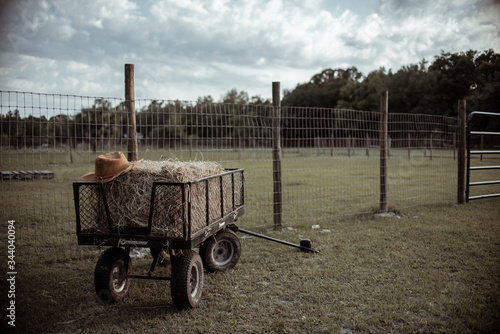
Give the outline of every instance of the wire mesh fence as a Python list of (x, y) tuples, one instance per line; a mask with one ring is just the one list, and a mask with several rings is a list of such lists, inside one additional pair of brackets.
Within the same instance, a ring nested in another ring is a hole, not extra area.
[[(0, 186), (2, 226), (9, 220), (16, 220), (25, 228), (50, 235), (54, 238), (68, 238), (74, 244), (74, 208), (71, 183), (94, 168), (94, 159), (101, 153), (127, 150), (127, 113), (125, 99), (1, 91), (0, 96), (0, 163), (2, 174)], [(379, 135), (380, 117), (378, 112), (316, 108), (281, 107), (283, 222), (285, 226), (329, 225), (346, 215), (373, 213), (377, 210), (379, 199), (379, 166), (380, 154)], [(256, 227), (272, 227), (273, 218), (272, 105), (241, 105), (163, 100), (135, 100), (139, 158), (149, 160), (177, 159), (182, 160), (218, 161), (224, 168), (245, 168), (245, 215), (241, 224)], [(455, 146), (458, 119), (448, 117), (390, 113), (388, 121), (389, 144), (388, 175), (388, 202), (391, 209), (400, 210), (406, 207), (440, 202), (453, 204), (456, 198), (457, 169)]]

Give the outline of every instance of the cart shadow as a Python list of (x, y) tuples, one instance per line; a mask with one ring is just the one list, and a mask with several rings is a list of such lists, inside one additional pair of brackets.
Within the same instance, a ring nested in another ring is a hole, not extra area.
[(96, 294), (91, 295), (87, 294), (84, 299), (76, 300), (63, 312), (59, 315), (66, 320), (57, 323), (58, 327), (66, 330), (86, 328), (92, 331), (108, 327), (110, 323), (125, 325), (129, 324), (133, 327), (136, 324), (141, 322), (156, 321), (167, 316), (173, 316), (184, 311), (177, 309), (167, 294), (165, 293), (154, 295), (149, 294), (144, 294), (137, 299), (135, 295), (140, 295), (140, 292), (129, 296), (121, 302), (113, 304), (107, 304), (102, 302)]
[[(65, 331), (71, 331), (75, 329), (87, 328), (91, 331), (98, 330), (108, 327), (110, 323), (124, 325), (129, 324), (133, 327), (137, 323), (147, 321), (156, 321), (167, 316), (174, 316), (179, 313), (184, 312), (176, 307), (172, 301), (169, 281), (136, 280), (132, 279), (128, 295), (122, 301), (115, 303), (106, 303), (101, 300), (95, 292), (95, 288), (91, 279), (78, 287), (79, 293), (71, 299), (61, 300), (59, 308), (52, 310), (60, 314), (60, 321), (55, 323), (56, 328)], [(170, 267), (162, 268), (162, 274), (169, 273)], [(63, 303), (65, 307), (60, 307)]]

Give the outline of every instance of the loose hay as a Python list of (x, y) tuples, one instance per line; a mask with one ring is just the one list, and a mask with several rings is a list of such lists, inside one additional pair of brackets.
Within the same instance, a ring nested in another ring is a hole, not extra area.
[[(224, 169), (216, 162), (183, 162), (174, 160), (158, 161), (143, 160), (132, 170), (104, 184), (104, 189), (114, 227), (147, 227), (150, 212), (151, 196), (153, 181), (176, 182), (183, 183), (223, 173)], [(184, 219), (182, 204), (182, 195), (179, 187), (162, 187), (163, 191), (157, 192), (151, 235), (158, 236), (181, 237), (183, 233)], [(224, 199), (224, 207), (221, 213), (221, 192), (220, 177), (208, 180), (209, 204), (209, 221), (215, 220), (232, 209), (231, 177), (223, 177), (222, 183)], [(191, 225), (192, 233), (197, 231), (207, 225), (206, 200), (206, 182), (192, 184), (191, 190)]]

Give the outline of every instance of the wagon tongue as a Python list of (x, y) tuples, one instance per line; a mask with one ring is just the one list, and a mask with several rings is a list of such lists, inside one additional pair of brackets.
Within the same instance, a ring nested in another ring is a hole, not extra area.
[(301, 240), (300, 245), (295, 244), (285, 241), (277, 239), (261, 234), (239, 228), (236, 224), (231, 224), (227, 226), (227, 227), (235, 232), (240, 232), (261, 238), (275, 242), (294, 247), (301, 249), (303, 251), (307, 251), (312, 252), (319, 253), (319, 250), (316, 249), (311, 247), (311, 242), (309, 239), (305, 239)]

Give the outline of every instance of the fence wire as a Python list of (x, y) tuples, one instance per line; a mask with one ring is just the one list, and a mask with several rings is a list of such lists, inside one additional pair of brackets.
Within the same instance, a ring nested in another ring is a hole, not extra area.
[[(24, 229), (44, 227), (43, 232), (55, 238), (66, 238), (74, 244), (74, 208), (71, 183), (93, 169), (95, 157), (103, 153), (127, 150), (127, 113), (125, 99), (0, 91), (0, 164), (3, 178), (0, 184), (2, 225), (13, 219), (22, 223)], [(379, 198), (379, 112), (314, 108), (283, 107), (281, 112), (283, 215), (284, 225), (298, 227), (319, 224), (327, 226), (347, 215), (372, 213), (377, 210)], [(135, 100), (139, 158), (151, 160), (168, 159), (218, 161), (224, 168), (245, 168), (245, 214), (241, 225), (271, 227), (273, 222), (272, 105), (248, 105), (160, 100)], [(438, 116), (390, 113), (388, 122), (390, 149), (388, 165), (389, 185), (389, 208), (400, 210), (406, 207), (440, 202), (453, 204), (456, 197), (456, 143), (457, 119)]]

